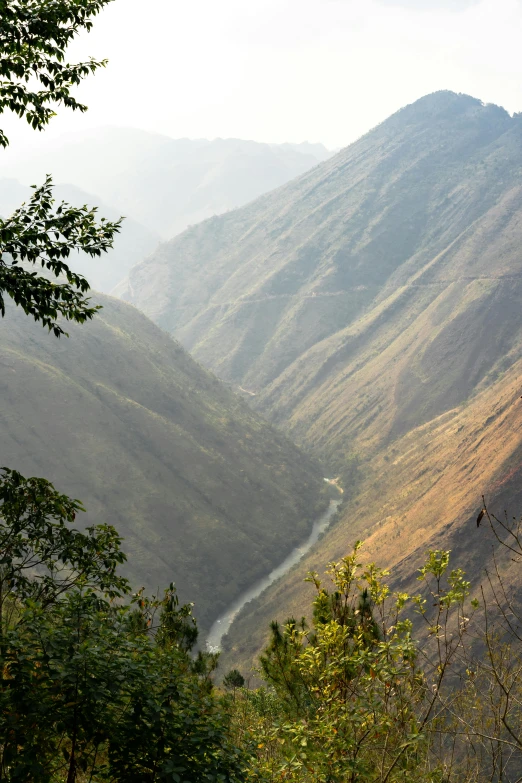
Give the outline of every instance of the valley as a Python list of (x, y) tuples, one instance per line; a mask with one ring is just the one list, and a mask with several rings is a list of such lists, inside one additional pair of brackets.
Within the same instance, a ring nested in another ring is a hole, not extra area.
[(0, 462), (27, 475), (45, 475), (61, 491), (81, 499), (87, 510), (83, 524), (109, 522), (124, 536), (124, 548), (129, 557), (128, 573), (134, 584), (156, 591), (175, 581), (182, 600), (195, 601), (195, 614), (205, 630), (228, 604), (270, 570), (309, 533), (316, 518), (328, 504), (320, 464), (303, 453), (248, 408), (245, 403), (189, 357), (179, 345), (135, 309), (113, 298), (96, 295), (103, 308), (91, 324), (69, 327), (70, 339), (52, 340), (40, 326), (31, 323), (16, 309), (9, 306), (3, 323), (0, 351)]
[[(297, 567), (238, 616), (225, 643), (224, 667), (238, 664), (247, 669), (267, 638), (269, 620), (299, 615), (306, 603), (305, 571), (343, 556), (359, 537), (367, 540), (367, 555), (392, 570), (398, 583), (421, 562), (426, 549), (447, 542), (461, 566), (479, 578), (492, 552), (481, 538), (462, 550), (458, 540), (486, 494), (500, 514), (505, 507), (517, 513), (520, 434), (516, 391), (522, 353), (521, 264), (520, 118), (469, 97), (442, 91), (405, 108), (345, 150), (301, 177), (239, 210), (203, 222), (163, 245), (150, 259), (134, 267), (120, 293), (168, 330), (254, 408), (340, 476), (345, 498), (339, 521)], [(497, 411), (506, 411), (506, 432), (500, 435)]]
[(153, 3), (106, 0), (4, 0), (0, 22), (0, 779), (6, 783), (211, 783), (521, 783), (522, 771), (522, 120), (518, 47), (522, 6), (510, 0), (375, 0), (364, 2)]
[(265, 591), (276, 581), (284, 577), (291, 568), (298, 564), (310, 548), (316, 544), (320, 536), (325, 533), (340, 504), (340, 500), (330, 500), (329, 506), (314, 523), (310, 534), (306, 540), (299, 545), (275, 568), (268, 574), (234, 601), (214, 623), (206, 639), (206, 648), (212, 652), (221, 652), (223, 639), (230, 630), (239, 612), (251, 602), (262, 596)]

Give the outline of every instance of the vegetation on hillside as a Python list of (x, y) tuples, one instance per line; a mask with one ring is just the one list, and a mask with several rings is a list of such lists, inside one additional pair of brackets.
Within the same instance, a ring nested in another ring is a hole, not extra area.
[[(264, 686), (250, 691), (238, 670), (224, 677), (226, 694), (216, 689), (212, 680), (218, 655), (193, 652), (198, 636), (191, 605), (180, 605), (173, 583), (161, 596), (148, 598), (142, 590), (131, 596), (128, 582), (117, 573), (124, 560), (117, 532), (110, 525), (94, 526), (83, 533), (73, 527), (80, 504), (59, 493), (48, 482), (5, 470), (0, 479), (0, 666), (0, 770), (3, 781), (31, 780), (35, 783), (81, 783), (85, 781), (198, 783), (202, 781), (280, 783), (485, 783), (519, 779), (522, 762), (520, 727), (521, 618), (513, 607), (513, 597), (497, 573), (486, 576), (479, 600), (470, 600), (470, 585), (461, 569), (451, 569), (449, 551), (432, 551), (419, 573), (420, 593), (391, 592), (382, 569), (361, 563), (359, 543), (352, 554), (327, 567), (327, 583), (311, 572), (307, 580), (315, 589), (312, 619), (272, 624), (270, 641), (260, 661)], [(521, 524), (494, 518), (484, 508), (476, 523), (488, 526), (518, 564), (522, 561)]]
[[(389, 443), (359, 465), (356, 488), (339, 511), (339, 519), (296, 567), (237, 618), (227, 637), (223, 656), (225, 667), (239, 666), (248, 669), (266, 642), (266, 628), (272, 618), (284, 619), (283, 611), (300, 614), (307, 602), (303, 579), (307, 571), (317, 567), (317, 563), (338, 560), (358, 538), (364, 538), (369, 557), (391, 571), (393, 588), (412, 591), (415, 569), (421, 566), (427, 550), (438, 548), (451, 549), (454, 566), (465, 569), (475, 581), (485, 568), (494, 568), (493, 556), (499, 549), (495, 538), (476, 534), (475, 521), (480, 503), (478, 487), (484, 488), (488, 504), (499, 516), (508, 508), (518, 508), (522, 503), (522, 404), (520, 386), (521, 364), (520, 360), (472, 399)], [(520, 581), (519, 567), (508, 558), (500, 557), (496, 563), (506, 583), (514, 590)]]
[[(451, 569), (449, 551), (432, 550), (416, 576), (422, 585), (411, 596), (402, 591), (391, 592), (386, 582), (387, 573), (372, 565), (362, 566), (357, 543), (352, 555), (328, 566), (326, 585), (312, 572), (307, 580), (315, 585), (312, 623), (290, 619), (282, 626), (272, 622), (270, 642), (260, 660), (264, 687), (253, 691), (243, 689), (234, 695), (233, 726), (240, 738), (256, 733), (258, 762), (263, 774), (247, 779), (309, 783), (423, 783), (471, 783), (519, 780), (522, 769), (522, 737), (520, 733), (521, 657), (520, 614), (513, 608), (514, 597), (497, 573), (485, 576), (479, 599), (470, 599), (470, 585), (462, 569)], [(485, 508), (478, 521), (486, 525), (521, 566), (520, 522), (495, 519)]]
[(215, 656), (200, 653), (195, 657), (191, 654), (198, 637), (190, 605), (181, 606), (172, 583), (163, 596), (147, 598), (141, 590), (131, 597), (128, 582), (117, 574), (117, 566), (125, 561), (115, 529), (106, 525), (92, 526), (83, 533), (72, 527), (81, 504), (59, 493), (44, 479), (26, 479), (14, 471), (4, 471), (0, 479), (0, 666), (0, 779), (44, 783), (87, 781), (203, 781), (242, 781), (245, 751), (234, 747), (227, 731), (228, 720), (213, 693), (209, 677), (216, 664)]
[(70, 340), (52, 340), (12, 307), (2, 323), (2, 345), (0, 349), (0, 414), (2, 421), (0, 460), (26, 475), (44, 475), (67, 493), (85, 502), (87, 523), (111, 521), (124, 536), (132, 581), (154, 590), (175, 578), (182, 601), (195, 601), (195, 613), (204, 630), (244, 590), (282, 561), (287, 553), (307, 537), (313, 522), (328, 502), (323, 490), (322, 467), (250, 410), (245, 403), (195, 362), (176, 342), (129, 305), (96, 294), (95, 302), (104, 306), (90, 323), (69, 327)]

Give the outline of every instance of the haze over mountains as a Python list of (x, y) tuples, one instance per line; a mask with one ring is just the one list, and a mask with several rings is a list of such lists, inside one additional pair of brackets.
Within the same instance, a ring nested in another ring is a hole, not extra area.
[(54, 141), (47, 142), (37, 150), (19, 154), (3, 165), (3, 176), (17, 179), (27, 185), (37, 183), (52, 171), (55, 183), (69, 183), (96, 196), (113, 209), (137, 221), (165, 239), (169, 239), (189, 225), (244, 204), (266, 191), (274, 189), (329, 157), (331, 153), (321, 144), (266, 144), (235, 139), (196, 140), (176, 139), (131, 128), (109, 127), (69, 134)]
[(196, 602), (195, 612), (203, 630), (245, 588), (279, 563), (281, 557), (307, 536), (315, 517), (326, 504), (320, 491), (324, 485), (320, 466), (252, 412), (243, 401), (192, 360), (180, 346), (135, 309), (115, 299), (96, 296), (104, 308), (91, 323), (68, 327), (71, 338), (58, 341), (12, 306), (2, 322), (2, 342), (0, 348), (0, 462), (27, 475), (44, 475), (61, 491), (81, 499), (88, 511), (85, 521), (112, 523), (125, 538), (124, 549), (129, 555), (128, 571), (135, 585), (157, 590), (175, 580), (183, 600)]
[(335, 462), (341, 470), (347, 448), (363, 454), (457, 405), (514, 362), (520, 351), (521, 225), (522, 120), (467, 96), (439, 92), (409, 106), (333, 158), (284, 187), (235, 212), (206, 221), (160, 247), (154, 255), (131, 271), (127, 298), (177, 336), (194, 355), (223, 378), (255, 391), (254, 405), (303, 444)]
[(429, 546), (454, 548), (459, 563), (478, 577), (492, 552), (482, 539), (470, 541), (466, 526), (473, 525), (484, 491), (497, 512), (520, 502), (522, 420), (519, 381), (522, 357), (522, 118), (468, 96), (441, 91), (403, 109), (354, 144), (298, 179), (242, 208), (188, 229), (131, 271), (123, 295), (181, 340), (194, 356), (226, 380), (253, 393), (249, 403), (342, 475), (349, 501), (339, 522), (323, 539), (313, 553), (232, 627), (228, 663), (249, 661), (264, 639), (262, 630), (276, 613), (299, 612), (308, 603), (302, 580), (306, 569), (343, 555), (357, 537), (369, 538), (370, 555), (399, 574), (412, 573)]
[[(160, 235), (131, 218), (126, 218), (122, 225), (120, 233), (116, 235), (110, 254), (104, 254), (100, 257), (93, 258), (83, 253), (71, 255), (70, 259), (72, 268), (87, 278), (92, 288), (109, 294), (134, 264), (146, 257), (154, 250), (160, 240)], [(103, 203), (99, 198), (72, 185), (59, 184), (54, 187), (54, 197), (59, 202), (63, 200), (75, 207), (86, 205), (98, 208), (98, 215), (112, 221), (117, 220), (121, 213), (117, 210)], [(0, 216), (7, 217), (24, 202), (28, 201), (32, 192), (31, 188), (14, 179), (4, 178), (0, 180)], [(38, 184), (44, 182), (41, 177)]]

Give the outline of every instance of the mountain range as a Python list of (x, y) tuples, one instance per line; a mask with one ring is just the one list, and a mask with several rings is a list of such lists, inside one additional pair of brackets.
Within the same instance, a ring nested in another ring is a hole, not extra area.
[(182, 347), (131, 306), (98, 294), (95, 301), (104, 305), (93, 321), (80, 326), (68, 325), (69, 339), (57, 340), (11, 305), (1, 323), (0, 368), (0, 464), (51, 480), (59, 490), (80, 499), (88, 509), (83, 523), (108, 522), (124, 536), (124, 549), (129, 557), (127, 572), (135, 585), (157, 590), (175, 580), (182, 600), (195, 602), (195, 613), (203, 630), (246, 587), (275, 566), (297, 544), (306, 537), (317, 514), (326, 506), (320, 465), (302, 452), (248, 408), (245, 402), (189, 357)]
[(297, 440), (342, 469), (348, 451), (363, 456), (462, 402), (520, 357), (521, 291), (522, 119), (469, 97), (444, 92), (431, 95), (402, 110), (347, 149), (283, 187), (234, 212), (208, 220), (160, 247), (151, 257), (132, 269), (124, 296), (173, 334), (202, 362), (226, 380), (253, 391), (252, 404)]
[(168, 240), (189, 225), (244, 204), (265, 192), (274, 189), (326, 159), (331, 154), (322, 144), (266, 144), (236, 139), (194, 140), (173, 138), (132, 128), (107, 127), (68, 134), (55, 140), (45, 141), (40, 148), (13, 153), (3, 165), (2, 176), (16, 179), (27, 185), (42, 181), (47, 173), (52, 172), (55, 183), (68, 183), (95, 196), (114, 210), (141, 224), (156, 235)]
[[(288, 612), (302, 613), (307, 603), (304, 573), (346, 553), (356, 538), (367, 538), (368, 556), (393, 569), (396, 584), (408, 584), (429, 547), (452, 548), (457, 562), (477, 581), (491, 557), (491, 542), (474, 528), (483, 493), (495, 512), (519, 512), (522, 451), (520, 384), (522, 348), (522, 118), (466, 95), (439, 91), (401, 110), (348, 148), (284, 186), (231, 213), (209, 219), (160, 246), (151, 257), (133, 268), (119, 292), (178, 338), (196, 358), (237, 389), (249, 390), (248, 403), (342, 476), (346, 501), (337, 522), (305, 560), (233, 624), (224, 661), (246, 663), (259, 648), (269, 620)], [(513, 566), (505, 562), (506, 576), (513, 575)]]

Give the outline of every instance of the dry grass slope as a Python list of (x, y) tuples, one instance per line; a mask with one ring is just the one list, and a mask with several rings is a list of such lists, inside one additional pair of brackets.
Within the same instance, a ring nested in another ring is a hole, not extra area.
[(521, 226), (522, 119), (469, 97), (446, 92), (433, 94), (402, 110), (354, 144), (305, 175), (235, 212), (204, 222), (161, 247), (153, 257), (131, 270), (129, 298), (159, 323), (176, 334), (195, 356), (226, 380), (257, 393), (251, 404), (341, 471), (348, 452), (367, 453), (464, 401), (518, 359), (522, 337), (522, 310), (519, 306), (522, 285)]
[[(494, 543), (485, 529), (477, 530), (475, 520), (482, 503), (483, 491), (490, 510), (500, 516), (506, 510), (519, 514), (522, 504), (522, 405), (520, 381), (522, 364), (520, 360), (504, 375), (470, 402), (459, 406), (410, 431), (364, 464), (359, 489), (343, 508), (336, 524), (296, 568), (244, 612), (233, 626), (223, 658), (223, 669), (239, 665), (247, 673), (266, 639), (270, 619), (302, 615), (310, 600), (310, 587), (302, 581), (308, 570), (322, 570), (326, 563), (346, 555), (357, 539), (365, 539), (365, 558), (391, 569), (395, 586), (414, 592), (416, 588), (415, 573), (428, 549), (451, 549), (453, 562), (467, 572), (475, 588), (484, 576), (484, 568), (490, 561)], [(519, 566), (507, 557), (500, 560), (506, 582), (520, 586)]]

